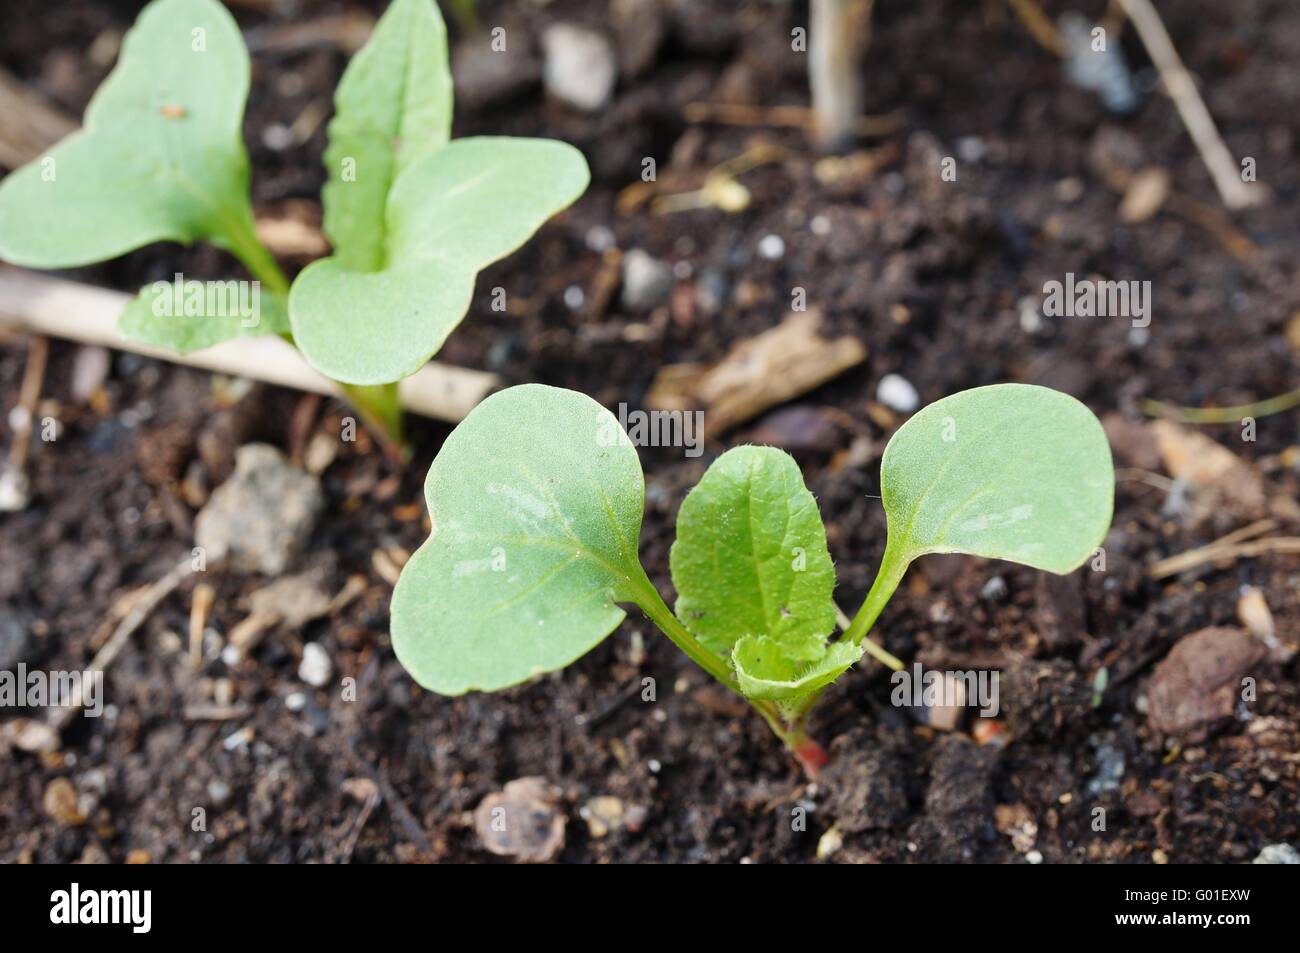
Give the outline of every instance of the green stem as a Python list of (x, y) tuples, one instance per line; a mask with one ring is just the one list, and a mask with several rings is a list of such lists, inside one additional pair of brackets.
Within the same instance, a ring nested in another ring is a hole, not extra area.
[[(891, 541), (886, 547), (878, 573), (861, 607), (844, 634), (843, 639), (851, 644), (858, 644), (862, 641), (899, 585), (906, 571), (909, 561), (900, 557)], [(885, 664), (899, 671), (904, 665), (891, 655)]]
[(747, 701), (764, 719), (772, 730), (809, 770), (809, 748), (821, 749), (799, 729), (795, 729), (781, 715), (774, 702), (749, 698), (741, 691), (727, 661), (704, 646), (686, 629), (664, 602), (657, 589), (642, 570), (639, 579), (629, 580), (631, 590), (628, 594), (651, 620), (687, 657), (731, 691)]
[(696, 664), (732, 691), (743, 696), (727, 662), (699, 643), (697, 639), (688, 632), (664, 602), (658, 591), (642, 569), (640, 579), (629, 580), (633, 590), (629, 595), (664, 634)]
[(245, 267), (252, 275), (272, 292), (286, 296), (290, 288), (290, 283), (273, 256), (257, 238), (251, 221), (241, 227), (240, 232), (228, 236), (227, 248)]
[(361, 385), (339, 384), (349, 400), (361, 415), (364, 422), (371, 431), (377, 435), (389, 455), (401, 461), (406, 451), (402, 411), (398, 395), (398, 382), (376, 385)]
[[(905, 667), (904, 663), (870, 638), (864, 638), (862, 643), (865, 652), (877, 661), (894, 671), (902, 671)], [(850, 621), (847, 616), (838, 605), (835, 605), (836, 618), (841, 630), (847, 632), (851, 625)]]

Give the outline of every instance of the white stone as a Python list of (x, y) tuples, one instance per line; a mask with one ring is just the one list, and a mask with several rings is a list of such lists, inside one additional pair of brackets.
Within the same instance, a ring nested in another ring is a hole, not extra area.
[(548, 92), (568, 105), (589, 112), (598, 111), (607, 104), (612, 94), (617, 76), (617, 66), (612, 48), (605, 38), (598, 33), (571, 24), (561, 23), (547, 27), (542, 39), (544, 51), (543, 81)]
[(298, 668), (298, 674), (300, 679), (308, 684), (318, 688), (325, 686), (329, 681), (332, 674), (332, 664), (329, 656), (319, 643), (309, 642), (304, 645), (302, 659)]
[(887, 374), (880, 380), (877, 390), (877, 400), (889, 408), (901, 413), (912, 413), (919, 407), (919, 394), (913, 385), (905, 378), (897, 374)]

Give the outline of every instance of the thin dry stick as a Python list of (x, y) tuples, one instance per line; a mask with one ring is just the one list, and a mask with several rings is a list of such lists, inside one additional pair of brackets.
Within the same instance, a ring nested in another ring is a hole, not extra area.
[(348, 738), (347, 743), (354, 761), (378, 787), (384, 802), (393, 816), (420, 850), (426, 854), (432, 854), (432, 848), (420, 824), (393, 787), (382, 767), (372, 764), (360, 755), (354, 739)]
[(814, 116), (812, 134), (822, 148), (835, 149), (851, 143), (862, 108), (861, 58), (869, 42), (871, 16), (875, 0), (811, 0), (808, 55), (809, 77)]
[(1156, 10), (1149, 0), (1118, 0), (1132, 22), (1158, 71), (1164, 86), (1174, 103), (1206, 166), (1225, 205), (1235, 210), (1259, 203), (1263, 198), (1263, 190), (1252, 187), (1241, 179), (1239, 166), (1223, 141), (1190, 75), (1184, 66)]
[[(183, 355), (126, 341), (117, 334), (116, 321), (131, 296), (105, 289), (7, 267), (0, 269), (0, 321), (12, 321), (39, 333), (121, 349), (180, 364), (317, 393), (338, 394), (338, 386), (313, 369), (290, 345), (274, 336), (236, 338), (206, 349)], [(504, 382), (496, 374), (431, 362), (399, 383), (401, 406), (414, 413), (455, 423), (464, 418), (473, 407)]]
[(1157, 579), (1166, 577), (1206, 563), (1226, 561), (1235, 561), (1242, 558), (1250, 558), (1270, 553), (1300, 554), (1300, 537), (1272, 537), (1265, 539), (1226, 547), (1212, 548), (1182, 554), (1185, 558), (1180, 564), (1171, 567), (1172, 559), (1155, 564), (1148, 570), (1151, 577)]
[(1107, 30), (1111, 41), (1117, 40), (1122, 34), (1128, 19), (1119, 0), (1108, 0), (1106, 9), (1099, 22)]
[(192, 594), (191, 608), (189, 622), (189, 660), (191, 668), (196, 672), (203, 666), (203, 637), (209, 613), (215, 598), (215, 589), (209, 583), (198, 583)]
[(1035, 0), (1007, 0), (1008, 4), (1034, 40), (1047, 51), (1064, 59), (1068, 52), (1067, 46), (1055, 24), (1049, 19)]
[(30, 438), (48, 358), (48, 340), (42, 336), (33, 336), (29, 342), (26, 366), (20, 389), (18, 406), (23, 411), (14, 430), (14, 441), (10, 448), (10, 463), (13, 470), (21, 473), (26, 464), (30, 443)]
[[(92, 672), (103, 672), (111, 666), (136, 630), (141, 626), (159, 604), (189, 576), (193, 573), (190, 559), (187, 555), (143, 594), (134, 601), (130, 610), (117, 626), (111, 637), (98, 651), (87, 668)], [(79, 706), (59, 708), (50, 719), (52, 727), (61, 731), (71, 720), (79, 710)]]
[(376, 807), (380, 803), (381, 797), (378, 785), (368, 778), (355, 779), (365, 787), (363, 801), (344, 841), (337, 861), (344, 864), (349, 863), (360, 835), (366, 823)]
[[(810, 129), (814, 122), (812, 109), (801, 106), (758, 106), (742, 104), (716, 103), (698, 101), (687, 104), (682, 111), (687, 122), (742, 126), (784, 128)], [(896, 112), (873, 116), (859, 116), (854, 125), (854, 134), (865, 137), (882, 136), (895, 131), (900, 125), (900, 115)]]
[[(1271, 544), (1276, 540), (1286, 541), (1289, 537), (1277, 537), (1260, 541), (1245, 542), (1275, 529), (1277, 524), (1275, 520), (1266, 518), (1254, 522), (1238, 529), (1208, 544), (1156, 562), (1148, 568), (1148, 574), (1155, 579), (1165, 578), (1209, 562), (1213, 562), (1223, 558), (1237, 558), (1258, 553), (1242, 551), (1242, 547), (1252, 547)], [(1288, 551), (1285, 545), (1279, 551)]]
[(1140, 482), (1157, 489), (1169, 492), (1175, 487), (1176, 481), (1157, 473), (1139, 468), (1117, 468), (1114, 473), (1115, 482)]

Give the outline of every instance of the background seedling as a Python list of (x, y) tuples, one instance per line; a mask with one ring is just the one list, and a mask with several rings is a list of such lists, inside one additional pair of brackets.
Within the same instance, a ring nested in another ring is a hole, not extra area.
[(738, 446), (717, 459), (682, 504), (670, 563), (678, 598), (675, 613), (668, 608), (637, 558), (645, 489), (637, 452), (612, 414), (584, 395), (537, 384), (511, 388), (484, 400), (450, 436), (429, 470), (425, 489), (434, 531), (402, 571), (392, 602), (392, 638), (398, 658), (420, 685), (443, 694), (498, 690), (565, 666), (598, 644), (626, 616), (619, 603), (634, 603), (697, 664), (752, 704), (811, 773), (826, 757), (806, 733), (807, 719), (822, 690), (863, 656), (869, 631), (913, 560), (926, 553), (962, 553), (1005, 559), (1057, 573), (1071, 572), (1093, 553), (1110, 526), (1114, 475), (1107, 441), (1094, 415), (1072, 397), (1045, 388), (1005, 383), (962, 392), (923, 408), (896, 432), (886, 448), (881, 469), (882, 497), (888, 520), (888, 541), (874, 584), (846, 631), (834, 642), (834, 574), (820, 515), (792, 457), (771, 447)]
[(245, 334), (277, 334), (293, 341), (316, 369), (340, 382), (363, 415), (393, 442), (401, 442), (397, 381), (419, 369), (439, 348), (467, 311), (477, 271), (521, 246), (545, 220), (577, 199), (590, 180), (585, 160), (575, 148), (550, 140), (485, 137), (450, 141), (452, 90), (444, 24), (433, 0), (394, 0), (340, 79), (326, 157), (325, 230), (335, 254), (308, 267), (291, 284), (256, 236), (249, 194), (249, 162), (240, 132), (250, 76), (248, 54), (233, 18), (217, 0), (154, 0), (123, 40), (121, 58), (87, 108), (84, 128), (0, 183), (0, 259), (34, 268), (69, 268), (109, 259), (154, 242), (206, 240), (236, 256), (263, 287), (256, 321), (206, 301), (179, 313), (160, 314), (154, 289), (145, 289), (120, 316), (119, 331), (132, 340), (184, 353)]

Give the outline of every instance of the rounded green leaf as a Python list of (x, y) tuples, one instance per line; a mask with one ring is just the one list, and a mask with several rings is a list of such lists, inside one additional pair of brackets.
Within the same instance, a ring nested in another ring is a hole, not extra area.
[(218, 0), (154, 0), (124, 37), (119, 62), (92, 99), (85, 116), (84, 128), (0, 183), (0, 258), (16, 264), (40, 268), (74, 267), (112, 258), (155, 241), (188, 242), (204, 237), (225, 248), (237, 248), (252, 237), (252, 215), (248, 199), (249, 164), (242, 139), (242, 119), (249, 81), (249, 61), (238, 26)]
[(1109, 445), (1098, 420), (1084, 405), (1066, 394), (1040, 386), (1000, 384), (960, 392), (923, 408), (897, 431), (886, 448), (881, 467), (882, 498), (889, 524), (889, 559), (904, 563), (924, 553), (965, 553), (1008, 560), (1057, 573), (1066, 573), (1080, 566), (1101, 543), (1109, 527), (1113, 508), (1114, 477)]
[(826, 635), (834, 628), (834, 571), (816, 501), (806, 488), (796, 461), (784, 452), (772, 447), (744, 446), (729, 450), (716, 460), (682, 503), (677, 520), (677, 536), (670, 553), (671, 574), (678, 596), (675, 612), (687, 629), (712, 651), (726, 659), (737, 640), (747, 635), (770, 637), (792, 658), (808, 661), (821, 657)]
[(467, 311), (477, 271), (521, 246), (547, 218), (571, 204), (585, 189), (590, 177), (581, 152), (566, 144), (549, 140), (484, 137), (455, 140), (403, 170), (388, 194), (383, 267), (374, 271), (354, 271), (339, 257), (326, 258), (307, 267), (292, 284), (289, 307), (294, 340), (310, 363), (329, 377), (350, 384), (392, 383), (414, 372), (436, 352)]
[(425, 489), (433, 530), (403, 569), (392, 599), (392, 640), (398, 659), (419, 684), (442, 695), (503, 688), (570, 664), (606, 637), (626, 615), (615, 601), (633, 601), (633, 594), (649, 585), (636, 555), (644, 504), (644, 480), (636, 451), (613, 415), (591, 399), (575, 392), (539, 385), (523, 385), (500, 391), (475, 408), (447, 439), (428, 473)]

